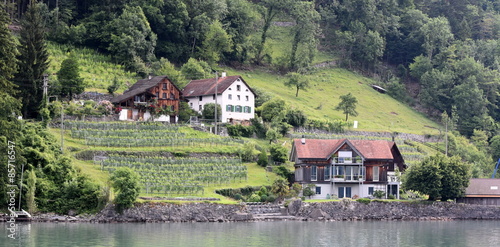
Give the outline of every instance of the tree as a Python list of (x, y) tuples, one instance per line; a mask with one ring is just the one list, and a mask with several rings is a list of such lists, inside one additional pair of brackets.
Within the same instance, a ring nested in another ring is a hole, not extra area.
[(278, 201), (283, 200), (289, 193), (289, 188), (287, 180), (281, 177), (279, 177), (273, 182), (271, 190), (273, 194), (274, 194), (278, 197)]
[(346, 120), (347, 122), (349, 114), (350, 115), (355, 116), (359, 115), (358, 114), (356, 110), (357, 99), (350, 93), (348, 93), (348, 94), (340, 96), (340, 98), (341, 102), (336, 106), (335, 110), (341, 110), (346, 116)]
[(183, 88), (186, 84), (186, 77), (185, 79), (180, 70), (179, 72), (172, 63), (167, 59), (162, 57), (159, 61), (153, 64), (153, 70), (154, 74), (159, 75), (167, 75), (169, 80), (173, 83), (179, 88)]
[[(215, 103), (208, 103), (203, 106), (202, 115), (202, 117), (205, 119), (214, 119), (215, 117)], [(221, 119), (221, 115), (222, 113), (220, 104), (217, 104), (217, 120), (220, 121)]]
[(462, 196), (469, 182), (471, 175), (470, 165), (464, 162), (457, 156), (455, 156), (450, 158), (438, 153), (437, 155), (425, 158), (421, 164), (417, 164), (409, 167), (403, 176), (403, 185), (405, 189), (418, 191), (425, 194), (429, 195), (429, 200), (435, 200), (439, 198), (444, 201), (449, 199), (453, 199)]
[(139, 175), (131, 169), (127, 167), (121, 167), (115, 170), (110, 179), (111, 179), (112, 186), (117, 194), (115, 198), (115, 202), (117, 206), (117, 211), (121, 212), (125, 209), (131, 207), (135, 201), (140, 192)]
[(83, 78), (80, 77), (79, 70), (79, 65), (74, 56), (70, 56), (70, 57), (66, 59), (61, 63), (61, 67), (57, 75), (59, 82), (61, 86), (61, 96), (66, 97), (64, 96), (69, 96), (69, 99), (72, 100), (73, 95), (78, 94), (84, 92), (85, 86)]
[[(300, 1), (292, 5), (291, 15), (295, 18), (296, 24), (292, 29), (292, 36), (293, 36), (290, 55), (290, 69), (294, 70), (308, 67), (313, 61), (320, 32), (319, 19), (320, 21), (320, 14), (315, 10), (313, 2), (305, 1)], [(301, 54), (298, 56), (299, 49), (299, 45), (303, 47)]]
[(232, 40), (230, 36), (226, 32), (223, 28), (221, 23), (218, 20), (210, 25), (208, 30), (202, 43), (202, 45), (199, 51), (201, 57), (211, 65), (215, 65), (220, 59), (223, 52), (227, 52), (231, 51), (232, 44)]
[(183, 77), (189, 80), (193, 80), (202, 79), (206, 77), (210, 74), (210, 71), (207, 71), (208, 63), (205, 67), (206, 62), (202, 61), (199, 61), (193, 58), (189, 58), (189, 59), (181, 68), (181, 72)]
[(10, 80), (12, 79), (18, 68), (17, 59), (18, 52), (16, 39), (14, 37), (8, 27), (10, 20), (8, 15), (5, 11), (4, 6), (0, 3), (0, 47), (3, 47), (0, 50), (0, 90), (6, 93), (13, 94), (15, 89), (15, 85)]
[(263, 120), (263, 121), (270, 122), (276, 117), (281, 117), (279, 116), (283, 115), (283, 117), (286, 110), (286, 104), (284, 100), (276, 98), (273, 98), (273, 99), (264, 103), (260, 108), (261, 112), (261, 116)]
[(129, 70), (135, 71), (146, 75), (148, 71), (139, 70), (143, 65), (141, 64), (151, 62), (154, 58), (154, 52), (156, 45), (157, 35), (153, 33), (141, 7), (139, 5), (134, 7), (126, 7), (121, 15), (110, 23), (111, 37), (111, 42), (108, 49), (114, 56), (117, 61), (126, 65)]
[(426, 23), (421, 27), (421, 31), (423, 35), (424, 39), (424, 43), (422, 45), (426, 52), (428, 58), (432, 60), (433, 56), (443, 50), (453, 39), (453, 34), (451, 31), (448, 20), (444, 17), (438, 17), (434, 18), (431, 18), (428, 23)]
[(114, 77), (112, 84), (108, 86), (107, 91), (108, 89), (108, 93), (114, 96), (114, 94), (119, 88), (121, 83), (118, 81), (117, 77)]
[(298, 97), (299, 90), (301, 89), (305, 91), (307, 91), (307, 89), (309, 86), (309, 82), (307, 78), (299, 73), (293, 72), (291, 72), (287, 74), (288, 79), (286, 80), (284, 84), (285, 86), (293, 88), (294, 86), (296, 89), (296, 97)]
[(23, 105), (22, 113), (25, 118), (36, 118), (39, 114), (38, 110), (43, 98), (42, 93), (42, 78), (44, 73), (48, 67), (48, 53), (45, 42), (45, 28), (44, 21), (40, 13), (40, 6), (44, 3), (37, 4), (36, 1), (32, 1), (21, 22), (20, 40), (20, 44), (19, 48), (20, 54), (18, 58), (19, 62), (19, 71), (16, 75), (14, 80), (19, 87), (19, 95), (22, 99)]
[(494, 160), (497, 161), (499, 158), (500, 160), (500, 135), (497, 135), (492, 138), (491, 138), (490, 142), (491, 154)]
[(26, 202), (27, 202), (28, 212), (31, 214), (35, 213), (36, 211), (35, 195), (36, 187), (36, 182), (37, 178), (34, 170), (30, 170), (28, 174), (27, 185), (27, 194), (26, 192), (27, 197)]
[(266, 133), (266, 140), (269, 140), (270, 145), (273, 141), (275, 141), (279, 138), (281, 137), (279, 133), (279, 132), (272, 128), (270, 128)]
[(287, 158), (288, 150), (283, 146), (279, 144), (274, 144), (270, 146), (270, 154), (272, 158), (273, 161), (282, 163), (286, 162)]
[(259, 155), (258, 157), (257, 164), (262, 167), (266, 167), (268, 164), (268, 158), (267, 154), (265, 150), (262, 150)]

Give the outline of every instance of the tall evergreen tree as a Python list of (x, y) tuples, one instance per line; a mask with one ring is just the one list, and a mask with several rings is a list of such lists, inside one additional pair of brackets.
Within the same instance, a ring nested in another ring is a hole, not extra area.
[(62, 62), (61, 67), (58, 73), (58, 79), (61, 86), (61, 96), (69, 96), (70, 99), (72, 99), (73, 95), (82, 93), (85, 90), (83, 78), (80, 77), (78, 63), (74, 57), (70, 55), (70, 57), (66, 59)]
[(22, 109), (23, 116), (26, 118), (36, 118), (39, 114), (39, 107), (42, 101), (43, 87), (43, 74), (48, 67), (49, 63), (48, 58), (48, 53), (45, 41), (45, 28), (44, 21), (40, 12), (41, 6), (33, 1), (30, 5), (21, 22), (20, 41), (19, 52), (20, 50), (19, 61), (19, 73), (16, 74), (15, 81), (19, 87), (19, 95), (22, 99), (23, 106)]
[(18, 54), (16, 41), (13, 36), (11, 32), (8, 28), (10, 21), (9, 17), (5, 10), (4, 6), (0, 3), (0, 47), (3, 47), (0, 50), (0, 90), (7, 93), (12, 94), (14, 91), (15, 85), (10, 81), (13, 77), (17, 70), (17, 59), (16, 57)]

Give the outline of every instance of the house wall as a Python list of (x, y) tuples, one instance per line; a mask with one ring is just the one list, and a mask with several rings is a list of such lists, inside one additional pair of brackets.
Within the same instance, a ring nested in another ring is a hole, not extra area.
[[(255, 97), (252, 92), (241, 79), (237, 79), (236, 81), (221, 94), (217, 95), (217, 102), (221, 107), (222, 112), (220, 121), (224, 123), (228, 122), (232, 119), (239, 120), (249, 120), (254, 118), (255, 110)], [(189, 106), (194, 110), (201, 114), (203, 109), (204, 105), (210, 103), (215, 103), (215, 100), (213, 94), (211, 95), (207, 95), (201, 96), (201, 101), (199, 96), (193, 97), (186, 97), (189, 101)], [(243, 112), (245, 106), (250, 107), (248, 112)], [(236, 107), (236, 106), (240, 106), (241, 112), (236, 112)], [(235, 106), (230, 108), (235, 110), (234, 111), (228, 110), (228, 105)], [(239, 91), (237, 90), (238, 86), (241, 87)]]
[(128, 113), (129, 109), (122, 109), (122, 111), (121, 111), (119, 116), (119, 120), (127, 120)]

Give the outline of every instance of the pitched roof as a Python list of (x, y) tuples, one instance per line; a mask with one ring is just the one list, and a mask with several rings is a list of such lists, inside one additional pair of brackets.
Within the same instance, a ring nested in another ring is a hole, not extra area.
[[(139, 80), (121, 95), (115, 97), (110, 101), (113, 103), (119, 103), (129, 99), (129, 98), (133, 97), (138, 94), (140, 94), (146, 92), (151, 88), (156, 86), (162, 81), (165, 79), (169, 80), (167, 76), (163, 75), (164, 76), (156, 76), (151, 78), (143, 79)], [(172, 83), (177, 90), (181, 91), (176, 85)]]
[(304, 145), (300, 139), (294, 139), (294, 147), (297, 154), (297, 158), (302, 159), (327, 159), (336, 151), (341, 148), (345, 142), (361, 155), (364, 159), (394, 159), (391, 150), (394, 145), (394, 142), (379, 140), (358, 140), (336, 139), (306, 139)]
[(469, 185), (466, 189), (465, 193), (465, 197), (471, 197), (486, 196), (499, 197), (500, 195), (500, 179), (496, 179), (476, 178), (472, 178)]
[[(184, 97), (194, 97), (208, 95), (213, 95), (215, 92), (216, 83), (215, 85), (215, 78), (208, 78), (210, 79), (193, 80), (188, 83), (185, 87), (182, 92), (183, 92)], [(233, 76), (218, 77), (217, 90), (217, 94), (221, 94), (229, 87), (239, 78), (240, 78), (243, 83), (249, 88), (251, 92), (255, 94), (245, 81), (238, 75)]]

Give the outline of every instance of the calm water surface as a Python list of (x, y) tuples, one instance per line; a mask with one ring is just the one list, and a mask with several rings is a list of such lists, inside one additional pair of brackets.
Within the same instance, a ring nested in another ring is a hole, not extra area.
[(0, 246), (16, 246), (25, 247), (38, 246), (42, 247), (97, 246), (143, 247), (156, 246), (194, 246), (198, 247), (207, 246), (219, 247), (250, 246), (423, 246), (500, 246), (500, 221), (479, 221), (417, 222), (383, 222), (377, 221), (355, 222), (307, 222), (283, 221), (278, 222), (218, 223), (147, 223), (109, 224), (73, 223), (43, 223), (19, 224), (17, 240), (13, 240), (7, 237), (6, 224), (0, 224), (4, 228), (3, 233), (0, 237)]

